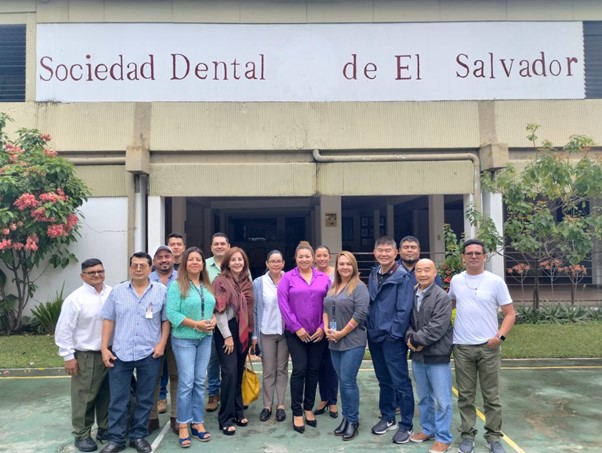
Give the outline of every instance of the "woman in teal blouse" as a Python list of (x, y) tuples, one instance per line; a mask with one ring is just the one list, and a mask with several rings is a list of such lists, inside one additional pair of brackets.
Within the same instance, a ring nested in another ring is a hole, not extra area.
[(191, 440), (188, 429), (190, 423), (192, 437), (204, 442), (210, 440), (210, 433), (204, 428), (204, 401), (206, 372), (211, 352), (212, 335), (216, 325), (214, 313), (215, 298), (212, 293), (204, 257), (200, 249), (192, 246), (184, 252), (176, 281), (170, 285), (167, 294), (166, 313), (172, 325), (172, 337), (171, 342), (176, 360), (179, 375), (178, 390), (177, 419), (179, 426), (179, 444), (183, 449), (191, 446)]

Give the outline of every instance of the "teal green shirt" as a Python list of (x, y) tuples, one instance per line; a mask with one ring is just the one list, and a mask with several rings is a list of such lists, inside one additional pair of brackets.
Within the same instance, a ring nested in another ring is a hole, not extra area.
[[(200, 321), (201, 319), (210, 320), (212, 317), (215, 305), (215, 297), (204, 287), (202, 288), (203, 294), (202, 298), (200, 289), (192, 284), (185, 298), (182, 298), (179, 282), (175, 281), (169, 287), (167, 291), (166, 302), (166, 311), (167, 317), (172, 325), (172, 334), (174, 337), (187, 339), (200, 339), (210, 334), (198, 331), (192, 328), (181, 325), (185, 318)], [(204, 305), (204, 316), (201, 316), (202, 309), (202, 305)]]

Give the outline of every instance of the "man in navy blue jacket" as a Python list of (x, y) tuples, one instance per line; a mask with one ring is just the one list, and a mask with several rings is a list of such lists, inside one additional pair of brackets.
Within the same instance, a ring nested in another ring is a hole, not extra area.
[(368, 343), (376, 376), (380, 386), (379, 404), (381, 419), (372, 429), (373, 434), (380, 435), (396, 428), (395, 412), (397, 403), (400, 407), (401, 419), (397, 432), (393, 437), (393, 442), (399, 444), (408, 442), (413, 431), (414, 400), (411, 381), (408, 371), (407, 355), (408, 350), (404, 337), (410, 322), (413, 304), (413, 287), (409, 274), (395, 261), (397, 256), (397, 244), (391, 237), (382, 236), (375, 243), (374, 255), (378, 263), (371, 273), (369, 280), (370, 304), (367, 321)]

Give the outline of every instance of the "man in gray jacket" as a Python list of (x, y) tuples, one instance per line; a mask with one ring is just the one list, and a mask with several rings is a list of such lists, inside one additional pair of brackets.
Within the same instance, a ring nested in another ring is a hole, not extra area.
[(419, 400), (420, 422), (423, 430), (412, 435), (409, 440), (418, 443), (434, 439), (436, 440), (428, 452), (432, 453), (444, 452), (450, 449), (453, 438), (451, 434), (452, 414), (452, 398), (451, 394), (452, 380), (450, 357), (453, 346), (453, 334), (451, 321), (452, 305), (449, 295), (434, 282), (437, 272), (434, 262), (428, 259), (422, 259), (415, 264), (415, 271), (417, 282), (410, 326), (406, 333), (407, 344), (411, 352), (413, 374)]

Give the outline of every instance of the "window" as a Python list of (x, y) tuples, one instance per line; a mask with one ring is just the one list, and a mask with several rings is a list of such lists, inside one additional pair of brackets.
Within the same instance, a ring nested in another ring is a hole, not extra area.
[(26, 25), (0, 25), (0, 102), (25, 102), (25, 60), (26, 50), (25, 39)]
[(585, 77), (585, 84), (586, 98), (594, 99), (598, 99), (602, 98), (602, 21), (594, 22), (583, 22), (584, 38), (584, 51), (585, 59), (584, 63)]

